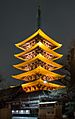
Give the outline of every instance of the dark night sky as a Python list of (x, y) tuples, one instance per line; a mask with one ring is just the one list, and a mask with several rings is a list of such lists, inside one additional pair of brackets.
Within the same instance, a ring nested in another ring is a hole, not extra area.
[[(9, 86), (10, 85), (14, 85), (22, 83), (22, 82), (11, 78), (12, 73), (13, 74), (17, 74), (19, 71), (13, 68), (12, 65), (21, 62), (13, 56), (15, 53), (22, 52), (14, 46), (14, 44), (19, 42), (26, 38), (35, 32), (37, 28), (37, 0), (3, 0), (1, 1), (0, 2), (0, 74), (3, 75), (3, 80), (0, 84), (0, 88), (5, 88)], [(64, 54), (64, 58), (67, 53), (70, 45), (73, 39), (74, 41), (75, 37), (75, 0), (40, 0), (41, 9), (42, 13), (42, 22), (41, 27), (44, 32), (48, 35), (54, 39), (58, 42), (63, 44), (63, 46), (60, 51), (60, 52)]]

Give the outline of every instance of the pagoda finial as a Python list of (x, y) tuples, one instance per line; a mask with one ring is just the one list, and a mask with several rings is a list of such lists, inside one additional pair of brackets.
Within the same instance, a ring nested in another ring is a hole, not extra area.
[(37, 22), (38, 30), (41, 26), (41, 11), (40, 6), (38, 1), (38, 13)]

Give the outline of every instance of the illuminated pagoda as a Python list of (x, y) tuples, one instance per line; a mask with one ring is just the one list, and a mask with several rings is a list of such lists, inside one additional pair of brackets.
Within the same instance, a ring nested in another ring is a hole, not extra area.
[(62, 68), (62, 65), (61, 65), (57, 63), (55, 63), (55, 59), (56, 60), (62, 57), (62, 55), (55, 52), (55, 50), (61, 47), (63, 45), (61, 44), (60, 44), (55, 41), (44, 33), (40, 28), (40, 9), (38, 9), (38, 30), (32, 35), (26, 39), (25, 39), (21, 42), (14, 45), (20, 49), (24, 51), (20, 53), (15, 55), (15, 57), (23, 61), (24, 62), (14, 65), (13, 66), (18, 69), (23, 71), (23, 73), (11, 76), (16, 79), (25, 81), (24, 85), (23, 83), (22, 86), (23, 90), (28, 93), (29, 92), (38, 91), (43, 90), (41, 91), (48, 90), (55, 90), (60, 89), (65, 87), (57, 84), (52, 83), (52, 81), (57, 80), (58, 80), (64, 77), (64, 75), (62, 75), (52, 72), (58, 69)]

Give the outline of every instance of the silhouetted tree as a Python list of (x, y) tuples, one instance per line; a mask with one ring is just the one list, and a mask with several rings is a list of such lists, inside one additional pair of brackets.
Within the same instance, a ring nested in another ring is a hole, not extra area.
[(75, 108), (75, 42), (73, 42), (71, 48), (69, 50), (68, 55), (67, 55), (65, 60), (64, 61), (64, 68), (65, 78), (60, 81), (65, 85), (66, 85), (66, 86), (67, 91), (66, 89), (67, 94), (66, 92), (67, 98), (69, 100), (66, 101), (65, 106), (65, 112), (64, 113), (68, 115), (69, 119), (73, 119), (74, 118), (73, 115)]
[[(75, 95), (75, 45), (74, 41), (69, 51), (65, 61), (64, 62), (64, 68), (65, 78), (62, 80), (61, 80), (64, 84), (65, 85), (66, 85), (68, 93), (71, 99), (71, 95), (75, 96), (73, 95)], [(71, 94), (71, 93), (72, 93), (72, 94)]]
[(75, 96), (75, 42), (72, 47), (69, 51), (69, 53), (67, 57), (68, 68), (69, 66), (68, 70), (70, 73), (70, 74), (71, 80), (70, 78), (68, 89), (69, 87), (69, 92), (74, 93)]

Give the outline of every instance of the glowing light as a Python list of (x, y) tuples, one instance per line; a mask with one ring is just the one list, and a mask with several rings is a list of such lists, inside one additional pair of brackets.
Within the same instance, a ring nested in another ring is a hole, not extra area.
[(46, 79), (44, 82), (45, 83), (47, 83)]
[(10, 88), (14, 88), (16, 86), (11, 85), (13, 86), (10, 86)]
[(26, 114), (30, 114), (30, 110), (26, 110)]
[(18, 110), (16, 110), (16, 113), (18, 113)]
[(22, 115), (24, 111), (22, 110), (20, 112)]
[(54, 104), (58, 102), (56, 101), (53, 101), (49, 102), (41, 102), (38, 104)]
[(12, 110), (12, 114), (13, 113), (16, 111)]

